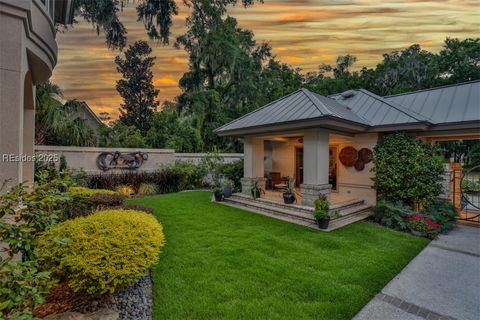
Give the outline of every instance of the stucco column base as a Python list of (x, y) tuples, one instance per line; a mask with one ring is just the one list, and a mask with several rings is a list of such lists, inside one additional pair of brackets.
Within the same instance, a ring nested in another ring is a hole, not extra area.
[(320, 193), (325, 194), (329, 200), (330, 196), (331, 190), (332, 185), (328, 184), (320, 185), (304, 184), (300, 185), (302, 201), (302, 205), (307, 206), (314, 207), (314, 202), (318, 197)]
[[(245, 178), (241, 178), (242, 189), (242, 193), (246, 195), (250, 195), (251, 197), (251, 189), (253, 188), (254, 184), (254, 182), (257, 178), (247, 178), (243, 177)], [(258, 179), (258, 186), (263, 190), (265, 190), (265, 178), (262, 177)]]

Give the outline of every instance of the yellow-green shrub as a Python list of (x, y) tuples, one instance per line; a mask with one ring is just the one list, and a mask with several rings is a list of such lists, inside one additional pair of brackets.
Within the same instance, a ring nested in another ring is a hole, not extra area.
[(81, 195), (88, 196), (102, 194), (106, 194), (113, 195), (118, 193), (116, 192), (111, 190), (105, 189), (92, 189), (84, 187), (76, 186), (74, 187), (70, 187), (69, 190), (72, 195)]
[(158, 192), (158, 188), (155, 184), (151, 183), (142, 183), (139, 188), (137, 194), (142, 196), (153, 195), (157, 194)]
[(118, 193), (126, 197), (130, 197), (131, 195), (135, 194), (135, 192), (133, 188), (127, 185), (121, 185), (117, 187), (116, 190)]
[(56, 276), (67, 279), (70, 287), (76, 292), (84, 292), (89, 294), (100, 293), (110, 293), (140, 279), (146, 271), (158, 261), (160, 250), (164, 244), (164, 236), (161, 224), (151, 215), (144, 212), (132, 210), (104, 210), (88, 216), (66, 221), (51, 228), (40, 236), (37, 252), (45, 261), (45, 267), (51, 269)]

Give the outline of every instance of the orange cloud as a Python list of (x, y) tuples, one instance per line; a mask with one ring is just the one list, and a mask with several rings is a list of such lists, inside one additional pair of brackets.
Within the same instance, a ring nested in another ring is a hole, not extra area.
[[(414, 43), (419, 43), (428, 50), (439, 51), (446, 36), (459, 38), (478, 37), (479, 17), (478, 0), (450, 0), (446, 1), (424, 0), (349, 0), (345, 1), (321, 0), (267, 0), (264, 4), (258, 3), (246, 9), (241, 6), (230, 6), (227, 13), (236, 18), (240, 27), (251, 30), (259, 43), (265, 41), (271, 44), (278, 60), (302, 68), (304, 72), (315, 71), (321, 63), (333, 63), (338, 55), (353, 54), (359, 59), (355, 67), (372, 67), (381, 60), (384, 53), (405, 48)], [(121, 76), (116, 70), (114, 57), (122, 53), (107, 49), (103, 33), (98, 36), (90, 24), (78, 18), (79, 22), (64, 33), (57, 33), (59, 53), (52, 80), (62, 88), (66, 97), (85, 100), (96, 113), (109, 110), (115, 115), (122, 100), (115, 88), (116, 82)], [(186, 32), (185, 19), (191, 12), (178, 0), (180, 15), (174, 17), (170, 45), (164, 46), (149, 39), (141, 22), (137, 22), (136, 1), (131, 1), (120, 15), (120, 19), (128, 30), (127, 39), (129, 45), (140, 39), (148, 41), (156, 58), (153, 70), (155, 84), (161, 91), (158, 100), (173, 100), (181, 91), (177, 82), (188, 69), (188, 57), (185, 51), (174, 49), (172, 45), (176, 37)]]
[(305, 58), (300, 57), (296, 56), (282, 56), (280, 60), (289, 63), (300, 63), (305, 61)]
[(154, 80), (154, 85), (158, 86), (159, 85), (177, 86), (179, 81), (172, 77), (164, 77)]

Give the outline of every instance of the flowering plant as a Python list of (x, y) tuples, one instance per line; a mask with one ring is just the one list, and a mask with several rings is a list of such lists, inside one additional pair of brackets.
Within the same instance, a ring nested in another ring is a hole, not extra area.
[(430, 238), (435, 238), (439, 232), (440, 228), (440, 224), (435, 221), (427, 216), (417, 213), (410, 214), (412, 215), (407, 215), (408, 219), (407, 225), (410, 230), (420, 232)]

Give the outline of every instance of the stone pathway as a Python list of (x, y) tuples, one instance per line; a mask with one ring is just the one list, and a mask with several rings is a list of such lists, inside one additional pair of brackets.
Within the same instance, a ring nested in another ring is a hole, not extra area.
[(355, 316), (353, 320), (435, 320), (439, 319), (462, 320), (480, 320), (480, 228), (458, 225), (453, 231), (434, 240), (416, 257), (376, 296)]

